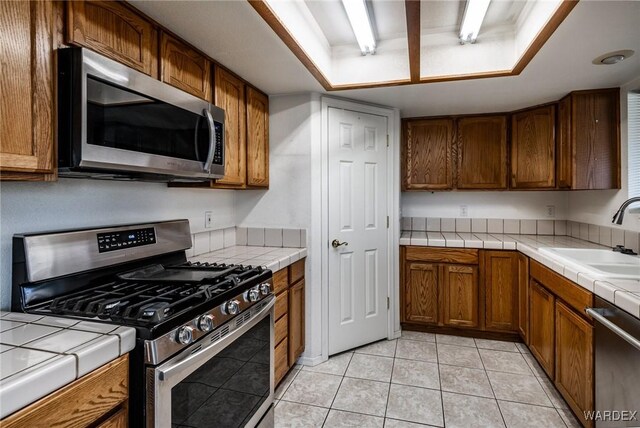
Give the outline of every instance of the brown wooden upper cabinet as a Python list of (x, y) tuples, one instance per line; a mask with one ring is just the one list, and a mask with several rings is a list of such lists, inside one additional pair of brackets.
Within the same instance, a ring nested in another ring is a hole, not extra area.
[(85, 47), (151, 76), (157, 77), (157, 58), (158, 42), (157, 31), (151, 23), (121, 2), (109, 1), (71, 1), (66, 3), (67, 7), (67, 42), (73, 44)]
[(254, 187), (269, 187), (269, 101), (268, 96), (257, 90), (248, 86), (246, 95), (247, 101), (247, 173), (247, 186)]
[(512, 115), (511, 166), (511, 188), (518, 189), (555, 188), (555, 119), (556, 111), (555, 104), (522, 111)]
[(609, 189), (620, 188), (620, 137), (619, 88), (573, 92), (559, 102), (558, 113), (558, 152), (557, 173), (558, 187), (582, 190), (587, 189)]
[(225, 110), (225, 176), (213, 185), (235, 186), (242, 187), (246, 185), (246, 136), (247, 124), (245, 90), (244, 82), (231, 73), (220, 67), (215, 67), (215, 94), (214, 101), (217, 106)]
[(160, 79), (164, 82), (176, 87), (197, 97), (210, 101), (212, 101), (211, 92), (211, 65), (206, 57), (191, 47), (164, 32), (161, 34)]
[(495, 116), (483, 116), (463, 117), (456, 120), (457, 148), (457, 181), (456, 188), (461, 189), (506, 189), (508, 185), (507, 178), (508, 173), (507, 142), (507, 115), (497, 115)]
[(54, 147), (54, 113), (52, 109), (54, 101), (53, 86), (53, 51), (52, 42), (53, 6), (51, 1), (39, 1), (37, 2), (3, 2), (0, 8), (0, 26), (3, 30), (0, 54), (2, 61), (2, 76), (0, 82), (0, 91), (2, 98), (0, 105), (0, 177), (4, 180), (49, 180), (55, 178)]
[(445, 190), (453, 188), (452, 153), (453, 142), (454, 120), (449, 118), (443, 119), (428, 119), (404, 120), (403, 130), (404, 134), (403, 143), (403, 190)]

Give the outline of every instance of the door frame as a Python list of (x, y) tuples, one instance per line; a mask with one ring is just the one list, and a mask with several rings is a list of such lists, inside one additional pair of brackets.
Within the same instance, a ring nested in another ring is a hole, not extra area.
[(387, 325), (387, 339), (400, 337), (399, 300), (400, 277), (399, 264), (400, 204), (400, 113), (398, 109), (374, 105), (326, 96), (321, 96), (321, 174), (319, 178), (321, 185), (320, 195), (311, 197), (319, 203), (321, 213), (321, 302), (322, 308), (321, 315), (322, 321), (321, 325), (322, 335), (321, 345), (323, 362), (328, 359), (329, 327), (329, 208), (329, 144), (328, 140), (329, 108), (343, 109), (386, 117), (388, 126), (389, 146), (387, 165), (387, 177), (389, 177), (387, 189), (387, 210), (389, 217), (387, 262), (389, 267), (388, 272), (388, 287), (389, 307)]

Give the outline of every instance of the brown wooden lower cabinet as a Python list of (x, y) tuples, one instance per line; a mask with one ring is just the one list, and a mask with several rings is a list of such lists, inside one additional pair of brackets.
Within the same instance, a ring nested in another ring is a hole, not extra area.
[(274, 273), (273, 278), (274, 292), (276, 299), (274, 312), (275, 324), (275, 385), (280, 382), (305, 349), (305, 312), (304, 295), (305, 291), (304, 282), (305, 259), (302, 259), (285, 268)]
[(563, 303), (559, 301), (555, 305), (556, 328), (555, 380), (555, 384), (571, 408), (576, 414), (583, 424), (587, 426), (592, 426), (594, 422), (584, 419), (584, 411), (593, 410), (594, 400), (594, 387), (593, 326)]
[(529, 335), (529, 307), (528, 303), (529, 271), (529, 258), (519, 252), (517, 257), (518, 271), (518, 331), (525, 344), (529, 343), (528, 337)]
[(507, 331), (518, 331), (518, 259), (517, 253), (510, 251), (483, 251), (482, 264), (484, 271), (485, 299), (485, 326), (486, 330)]
[(555, 314), (555, 297), (537, 282), (531, 279), (529, 289), (529, 347), (531, 351), (550, 378), (554, 380)]
[(430, 263), (408, 262), (406, 266), (404, 289), (404, 309), (403, 320), (413, 322), (429, 324), (438, 324), (438, 290), (439, 276), (438, 272), (439, 268), (437, 264)]
[(83, 427), (94, 426), (104, 428), (126, 427), (128, 423), (129, 371), (129, 358), (127, 354), (82, 377), (57, 391), (22, 409), (0, 421), (0, 425), (4, 428), (33, 427)]
[(473, 328), (478, 327), (479, 323), (478, 292), (478, 266), (456, 265), (443, 265), (441, 268), (443, 273), (442, 290), (442, 296), (443, 316), (442, 323), (449, 326), (466, 327)]

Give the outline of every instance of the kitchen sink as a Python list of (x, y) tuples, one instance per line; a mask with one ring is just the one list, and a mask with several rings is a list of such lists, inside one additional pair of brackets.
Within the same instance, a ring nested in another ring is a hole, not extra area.
[(640, 258), (636, 256), (624, 254), (607, 249), (587, 249), (565, 248), (540, 248), (540, 252), (555, 259), (559, 258), (584, 270), (585, 273), (589, 273), (596, 276), (623, 279), (635, 279), (640, 280)]

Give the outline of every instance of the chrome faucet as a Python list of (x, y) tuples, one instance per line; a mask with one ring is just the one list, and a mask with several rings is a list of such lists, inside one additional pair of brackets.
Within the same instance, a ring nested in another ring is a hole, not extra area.
[(612, 222), (613, 223), (620, 225), (622, 225), (624, 216), (624, 213), (628, 206), (636, 202), (640, 202), (640, 197), (634, 197), (625, 201), (620, 207), (613, 217)]

